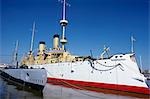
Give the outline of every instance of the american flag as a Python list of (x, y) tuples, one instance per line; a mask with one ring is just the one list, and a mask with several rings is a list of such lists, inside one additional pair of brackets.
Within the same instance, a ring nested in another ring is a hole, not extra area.
[(131, 37), (131, 41), (136, 41), (134, 37), (132, 35)]

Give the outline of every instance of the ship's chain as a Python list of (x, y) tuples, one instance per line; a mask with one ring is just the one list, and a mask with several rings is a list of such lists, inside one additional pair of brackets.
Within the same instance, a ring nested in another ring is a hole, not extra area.
[[(101, 66), (109, 67), (113, 67), (108, 69), (103, 70), (101, 69), (95, 68), (94, 64), (94, 60), (90, 59), (87, 60), (89, 61), (91, 68), (92, 66), (92, 69), (99, 71), (109, 71), (117, 67), (118, 67), (123, 71), (125, 71), (121, 68), (124, 67), (119, 63), (115, 65), (111, 66), (104, 65), (100, 63)], [(99, 63), (99, 62), (98, 61), (98, 63)]]
[(113, 67), (117, 65), (112, 65), (110, 66), (99, 63), (101, 62), (96, 61), (96, 63), (100, 64), (101, 66), (108, 67)]

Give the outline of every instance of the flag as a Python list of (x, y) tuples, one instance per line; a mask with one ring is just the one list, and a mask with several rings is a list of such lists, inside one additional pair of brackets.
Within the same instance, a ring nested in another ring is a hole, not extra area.
[(136, 41), (134, 37), (132, 35), (131, 37), (131, 41)]

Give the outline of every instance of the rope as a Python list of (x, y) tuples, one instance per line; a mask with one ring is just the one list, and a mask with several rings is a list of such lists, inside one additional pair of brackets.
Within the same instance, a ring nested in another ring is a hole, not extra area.
[[(77, 89), (83, 90), (87, 90), (89, 89), (79, 87), (70, 83), (67, 82), (60, 79), (60, 81), (68, 85)], [(96, 96), (89, 94), (88, 94), (84, 92), (79, 91), (72, 89), (73, 90), (81, 94), (91, 97), (100, 99), (104, 99), (106, 98)], [(50, 73), (50, 72), (46, 70), (49, 74), (55, 78), (57, 78), (55, 76)]]

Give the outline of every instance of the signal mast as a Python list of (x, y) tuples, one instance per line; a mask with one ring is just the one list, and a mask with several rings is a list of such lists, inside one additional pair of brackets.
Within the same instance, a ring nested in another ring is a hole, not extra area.
[(67, 42), (67, 40), (65, 36), (66, 28), (66, 27), (68, 23), (67, 19), (66, 18), (66, 6), (70, 6), (70, 4), (66, 3), (66, 0), (60, 0), (61, 3), (63, 3), (62, 12), (62, 19), (60, 20), (60, 24), (62, 28), (62, 36), (60, 42), (62, 45), (62, 50), (65, 50), (65, 45)]

